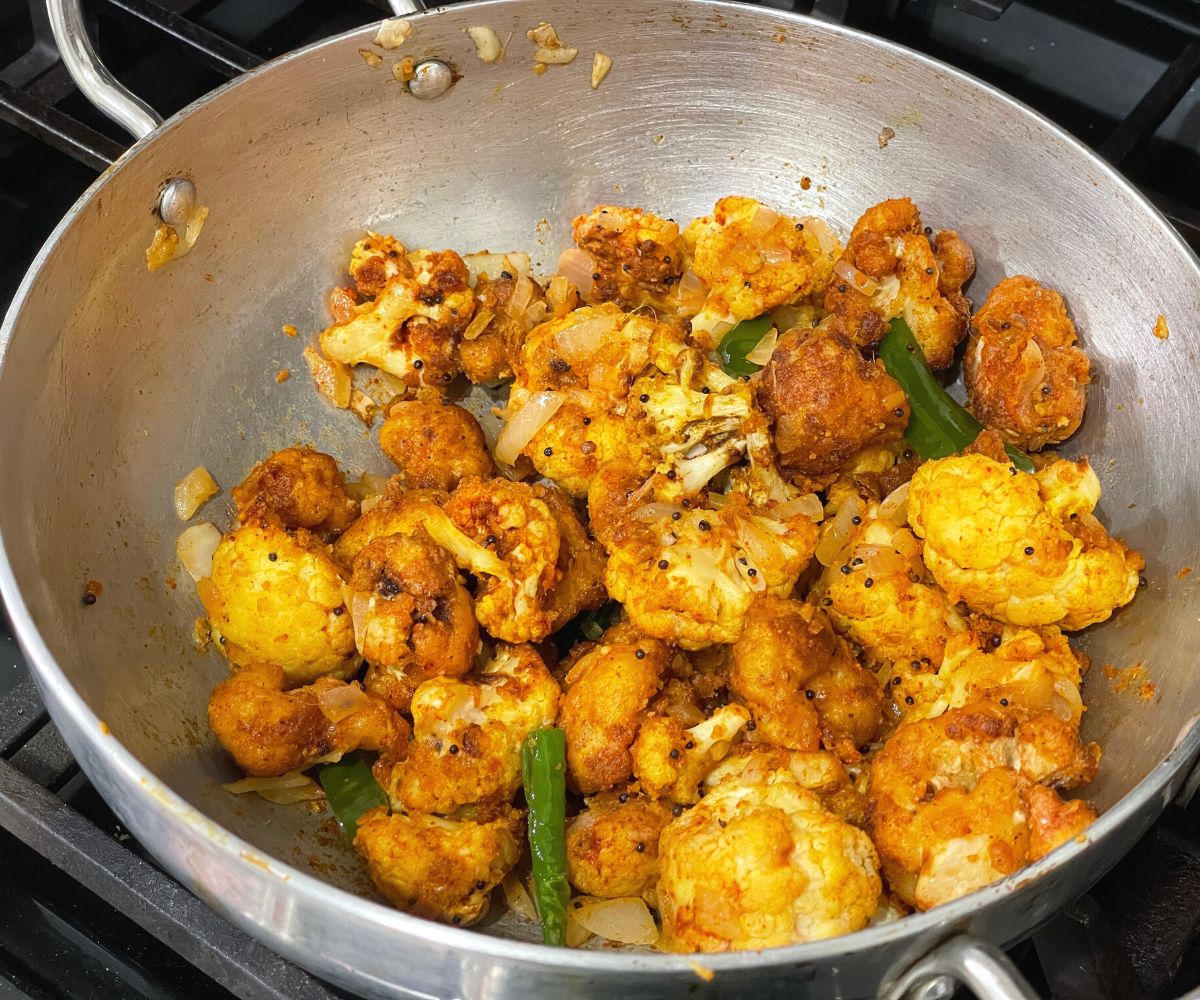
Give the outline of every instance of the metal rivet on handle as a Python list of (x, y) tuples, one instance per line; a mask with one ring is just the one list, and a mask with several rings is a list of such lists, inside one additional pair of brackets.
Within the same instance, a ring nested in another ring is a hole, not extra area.
[(192, 182), (184, 178), (175, 178), (167, 183), (160, 196), (159, 205), (159, 214), (165, 224), (177, 227), (186, 225), (196, 206), (196, 189)]
[(454, 81), (452, 69), (443, 61), (431, 58), (420, 61), (414, 67), (414, 76), (408, 83), (408, 87), (413, 96), (423, 100), (428, 100), (440, 96), (447, 91)]

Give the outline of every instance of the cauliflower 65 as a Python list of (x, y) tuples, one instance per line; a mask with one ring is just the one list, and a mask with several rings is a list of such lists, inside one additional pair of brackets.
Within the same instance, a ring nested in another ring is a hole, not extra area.
[(740, 732), (750, 721), (750, 714), (743, 706), (730, 704), (717, 709), (710, 718), (688, 728), (676, 717), (652, 714), (646, 718), (631, 749), (634, 774), (642, 788), (654, 799), (664, 798), (679, 804), (689, 804), (698, 801), (700, 784), (729, 751)]
[(239, 486), (232, 489), (232, 497), (238, 509), (239, 517), (244, 518), (258, 505), (264, 505), (275, 513), (286, 527), (308, 529), (324, 536), (335, 536), (345, 530), (358, 516), (359, 506), (347, 493), (344, 477), (332, 456), (304, 447), (292, 447), (276, 452), (256, 465)]
[(976, 611), (1013, 625), (1028, 626), (1056, 624), (1067, 630), (1076, 630), (1106, 619), (1134, 597), (1144, 563), (1140, 555), (1110, 536), (1091, 513), (1100, 497), (1100, 483), (1087, 461), (1056, 461), (1031, 476), (980, 454), (965, 454), (925, 463), (914, 476), (908, 496), (908, 519), (915, 532), (924, 539), (923, 560), (938, 583), (954, 601), (962, 600)]
[(864, 927), (877, 906), (881, 890), (876, 852), (867, 835), (826, 810), (819, 796), (802, 785), (788, 769), (754, 775), (730, 776), (664, 830), (659, 845), (661, 871), (657, 894), (663, 922), (663, 946), (669, 950), (710, 952), (775, 947), (832, 937)]
[(593, 796), (586, 801), (584, 810), (568, 821), (566, 829), (566, 849), (571, 884), (581, 893), (602, 898), (641, 896), (654, 906), (655, 888), (659, 876), (658, 845), (661, 831), (671, 819), (671, 809), (666, 805), (629, 792), (608, 791)]

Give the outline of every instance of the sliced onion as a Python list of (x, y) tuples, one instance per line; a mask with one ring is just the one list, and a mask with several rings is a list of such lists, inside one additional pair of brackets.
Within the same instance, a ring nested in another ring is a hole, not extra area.
[(371, 609), (371, 595), (361, 591), (355, 591), (352, 596), (349, 608), (354, 632), (354, 640), (356, 649), (361, 653), (363, 649), (368, 621)]
[(676, 288), (680, 310), (686, 313), (699, 311), (703, 306), (708, 294), (708, 289), (706, 285), (694, 271), (687, 269), (683, 273)]
[(830, 226), (822, 219), (810, 216), (799, 220), (805, 225), (805, 231), (813, 234), (816, 238), (820, 249), (823, 254), (829, 255), (835, 253), (839, 248), (839, 241)]
[(818, 523), (824, 518), (824, 508), (816, 494), (808, 493), (777, 505), (767, 510), (765, 516), (778, 520), (786, 520), (798, 515), (802, 515)]
[(522, 275), (517, 280), (514, 286), (513, 291), (506, 308), (510, 316), (515, 319), (519, 319), (523, 317), (533, 298), (533, 282), (528, 276)]
[(574, 906), (572, 901), (568, 908), (567, 925), (565, 939), (566, 946), (574, 948), (579, 947), (586, 943), (593, 935), (574, 918)]
[(284, 775), (273, 777), (250, 777), (222, 785), (223, 789), (232, 794), (243, 794), (256, 793), (264, 799), (279, 804), (291, 804), (302, 801), (314, 801), (325, 797), (324, 791), (318, 783), (306, 775), (299, 772), (290, 772)]
[(389, 482), (389, 477), (385, 475), (372, 473), (364, 473), (358, 480), (346, 483), (346, 492), (351, 498), (361, 502), (367, 498), (381, 494), (386, 488)]
[(768, 332), (746, 356), (746, 360), (754, 364), (765, 366), (770, 360), (778, 340), (778, 331), (777, 327), (772, 327)]
[(316, 696), (317, 704), (329, 722), (336, 724), (348, 716), (362, 709), (368, 702), (368, 696), (357, 683), (353, 682), (321, 691)]
[(1018, 370), (1023, 371), (1017, 392), (1017, 400), (1027, 400), (1037, 396), (1039, 387), (1045, 379), (1046, 369), (1044, 356), (1037, 341), (1031, 338), (1027, 343), (1017, 362)]
[(199, 465), (175, 484), (174, 491), (174, 503), (176, 514), (181, 521), (189, 520), (204, 503), (219, 491), (219, 487), (206, 468)]
[(556, 413), (566, 400), (563, 393), (545, 389), (531, 396), (524, 406), (509, 417), (496, 442), (495, 457), (501, 462), (511, 467), (529, 442)]
[(890, 493), (882, 502), (878, 510), (878, 518), (895, 527), (901, 526), (907, 523), (907, 501), (911, 482), (906, 482)]
[(869, 276), (853, 265), (846, 258), (841, 258), (834, 265), (833, 272), (839, 279), (850, 284), (858, 291), (865, 295), (872, 295), (881, 287), (879, 282)]
[(483, 334), (494, 318), (495, 314), (491, 310), (479, 309), (474, 316), (468, 326), (463, 333), (463, 341), (473, 341)]
[(326, 358), (311, 346), (304, 349), (303, 356), (309, 367), (313, 382), (319, 393), (340, 410), (349, 408), (352, 386), (352, 375), (348, 366), (340, 362)]
[(759, 248), (758, 253), (764, 264), (769, 265), (778, 265), (791, 263), (792, 259), (792, 254), (791, 250), (785, 247), (775, 246), (766, 246)]
[(211, 576), (213, 557), (215, 551), (221, 540), (221, 532), (212, 523), (202, 522), (185, 529), (178, 537), (176, 547), (177, 555), (182, 565), (195, 582)]
[(878, 289), (871, 296), (872, 307), (883, 309), (889, 307), (899, 294), (900, 286), (899, 277), (895, 274), (889, 274), (880, 281)]
[(502, 887), (508, 908), (522, 917), (529, 920), (537, 920), (536, 908), (524, 883), (515, 873), (509, 873), (502, 882)]
[(779, 214), (766, 206), (759, 204), (748, 226), (748, 233), (753, 237), (761, 236), (774, 227), (780, 218)]
[(725, 506), (729, 499), (727, 495), (719, 493), (709, 493), (707, 500), (707, 506), (712, 509), (719, 510)]
[(493, 281), (500, 279), (505, 271), (514, 276), (528, 276), (531, 271), (531, 263), (529, 255), (523, 252), (514, 252), (502, 254), (483, 252), (465, 255), (462, 258), (468, 269), (470, 276), (470, 283), (473, 287), (481, 273)]
[(602, 346), (606, 338), (617, 328), (620, 317), (601, 314), (585, 316), (572, 325), (558, 331), (555, 335), (556, 343), (564, 359), (573, 365), (579, 363), (594, 353)]
[(655, 502), (644, 505), (636, 509), (632, 515), (636, 520), (643, 522), (653, 522), (664, 519), (671, 518), (673, 514), (678, 513), (682, 515), (685, 511), (681, 506), (672, 504)]
[(577, 907), (573, 903), (569, 911), (576, 921), (592, 934), (619, 943), (635, 945), (652, 945), (658, 940), (659, 931), (645, 902), (639, 897), (623, 897), (611, 899), (591, 900), (576, 899), (584, 904)]
[(878, 545), (858, 545), (853, 548), (851, 555), (852, 559), (862, 559), (861, 569), (872, 577), (883, 577), (900, 575), (907, 572), (910, 564), (893, 547)]
[(552, 314), (556, 317), (565, 316), (578, 306), (578, 293), (574, 285), (565, 276), (555, 275), (550, 280), (546, 292), (546, 297)]
[(365, 515), (375, 508), (383, 500), (383, 493), (379, 493), (368, 496), (361, 501), (360, 508), (360, 513)]
[(596, 271), (595, 261), (588, 253), (576, 247), (572, 247), (563, 251), (558, 260), (556, 269), (558, 274), (564, 277), (578, 289), (581, 295), (587, 298), (591, 296), (594, 284), (593, 275)]
[(843, 502), (834, 519), (825, 526), (815, 552), (816, 558), (821, 565), (827, 568), (838, 564), (847, 544), (853, 524), (853, 518), (861, 514), (862, 506), (861, 501), (856, 497), (851, 497)]

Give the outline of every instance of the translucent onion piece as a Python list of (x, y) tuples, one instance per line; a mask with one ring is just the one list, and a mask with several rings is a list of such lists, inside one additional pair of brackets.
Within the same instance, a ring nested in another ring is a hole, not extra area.
[(751, 236), (760, 236), (770, 230), (780, 219), (779, 214), (764, 205), (758, 205), (748, 227), (748, 231)]
[(206, 521), (186, 528), (179, 536), (176, 545), (177, 556), (184, 568), (195, 582), (211, 576), (213, 556), (221, 538), (221, 531)]
[(219, 491), (219, 487), (206, 468), (199, 465), (174, 485), (174, 503), (176, 514), (181, 521), (189, 520), (204, 503)]
[(854, 266), (843, 257), (836, 262), (833, 268), (834, 274), (842, 281), (847, 283), (865, 295), (872, 295), (881, 288), (880, 283)]
[(485, 275), (492, 281), (500, 279), (504, 272), (517, 277), (528, 277), (532, 268), (529, 254), (524, 252), (496, 253), (481, 252), (466, 255), (462, 258), (469, 271), (471, 286), (475, 285), (480, 275)]
[(747, 353), (746, 360), (754, 364), (764, 366), (769, 362), (778, 340), (778, 328), (772, 327), (768, 332), (751, 351)]
[(658, 941), (659, 931), (645, 902), (639, 897), (624, 897), (612, 899), (592, 900), (575, 900), (584, 904), (578, 907), (571, 905), (571, 916), (588, 931), (599, 937), (625, 944), (638, 945), (650, 945)]
[(468, 342), (476, 339), (483, 333), (493, 320), (495, 315), (492, 311), (485, 309), (480, 309), (474, 316), (468, 326), (463, 333), (463, 340)]
[(321, 800), (325, 798), (325, 793), (323, 789), (317, 782), (310, 780), (306, 785), (286, 788), (260, 790), (258, 793), (260, 797), (275, 804), (288, 805), (300, 802)]
[(568, 947), (577, 948), (586, 943), (594, 935), (574, 918), (574, 902), (568, 906), (568, 916), (565, 943)]
[[(896, 550), (888, 546), (872, 545), (858, 545), (851, 551), (851, 564), (853, 568), (859, 568), (871, 577), (884, 577), (897, 575), (907, 572), (909, 564)], [(853, 560), (862, 559), (860, 567), (853, 567)]]
[(354, 640), (356, 649), (361, 653), (363, 649), (369, 616), (371, 609), (371, 595), (357, 590), (352, 596), (349, 608), (354, 632)]
[(352, 375), (348, 366), (340, 362), (326, 358), (310, 345), (303, 351), (303, 356), (309, 367), (313, 382), (319, 393), (338, 409), (347, 409), (350, 404), (352, 385)]
[(681, 309), (686, 312), (699, 311), (703, 306), (708, 293), (707, 287), (701, 279), (691, 269), (684, 271), (677, 286), (677, 295)]
[(1031, 338), (1027, 343), (1017, 362), (1017, 369), (1023, 371), (1017, 393), (1017, 398), (1028, 401), (1040, 398), (1039, 388), (1045, 379), (1046, 370), (1044, 355), (1037, 342)]
[(778, 520), (786, 520), (797, 515), (802, 515), (818, 523), (824, 518), (824, 508), (816, 494), (808, 493), (777, 505), (766, 512), (765, 516)]
[(549, 282), (546, 293), (547, 302), (553, 315), (557, 317), (564, 316), (572, 311), (578, 304), (578, 292), (572, 283), (563, 275), (554, 275)]
[(355, 500), (362, 501), (382, 493), (387, 487), (389, 480), (387, 475), (372, 473), (364, 473), (359, 480), (348, 482), (346, 486), (347, 493)]
[(821, 252), (828, 255), (837, 251), (839, 247), (839, 241), (827, 223), (822, 219), (810, 216), (801, 220), (807, 232), (811, 232), (816, 237)]
[(317, 703), (322, 712), (329, 721), (335, 724), (364, 707), (368, 700), (367, 695), (358, 684), (354, 682), (320, 691), (316, 696)]
[(267, 777), (247, 777), (222, 785), (223, 789), (232, 794), (244, 794), (264, 791), (303, 787), (314, 782), (306, 775), (296, 770), (283, 775)]
[(681, 506), (664, 503), (650, 503), (637, 508), (632, 515), (636, 520), (643, 522), (652, 522), (669, 518), (676, 513), (683, 514), (684, 510)]
[(529, 920), (537, 920), (536, 908), (524, 883), (516, 874), (511, 873), (503, 879), (502, 886), (506, 902), (510, 910)]
[(521, 275), (515, 284), (512, 295), (507, 305), (507, 311), (512, 318), (519, 319), (523, 317), (533, 298), (533, 287), (532, 280), (526, 275)]
[(558, 274), (566, 278), (579, 290), (580, 294), (586, 298), (592, 294), (594, 282), (593, 275), (596, 271), (594, 259), (586, 252), (576, 247), (572, 247), (563, 251), (558, 260), (556, 269)]
[(577, 364), (595, 353), (605, 340), (617, 327), (619, 319), (612, 316), (600, 315), (583, 318), (578, 322), (557, 332), (555, 336), (556, 343), (564, 359), (572, 364)]
[(906, 482), (887, 496), (880, 505), (878, 512), (879, 518), (896, 527), (902, 526), (907, 523), (907, 500), (911, 483)]
[(824, 568), (840, 564), (840, 558), (845, 549), (853, 523), (853, 517), (860, 515), (862, 507), (861, 501), (856, 497), (850, 497), (841, 505), (835, 518), (825, 526), (815, 552), (818, 561)]
[(531, 396), (524, 406), (510, 416), (496, 442), (495, 457), (501, 462), (511, 467), (529, 442), (556, 413), (565, 401), (565, 396), (559, 392), (545, 390)]

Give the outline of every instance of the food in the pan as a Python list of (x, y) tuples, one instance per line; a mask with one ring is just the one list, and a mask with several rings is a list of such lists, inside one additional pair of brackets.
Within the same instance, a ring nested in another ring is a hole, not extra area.
[[(954, 230), (932, 231), (905, 197), (867, 208), (843, 245), (822, 219), (789, 217), (746, 197), (729, 197), (686, 226), (637, 208), (602, 205), (576, 219), (555, 276), (535, 277), (528, 255), (410, 249), (372, 232), (356, 245), (310, 361), (320, 392), (368, 419), (380, 408), (379, 447), (395, 468), (341, 470), (334, 458), (299, 445), (263, 458), (231, 493), (237, 510), (218, 545), (186, 546), (213, 637), (232, 669), (210, 699), (212, 731), (246, 777), (229, 787), (287, 803), (326, 797), (383, 897), (414, 914), (467, 926), (506, 901), (518, 919), (540, 920), (545, 941), (576, 946), (593, 936), (680, 951), (750, 950), (825, 938), (951, 900), (1015, 872), (1084, 830), (1096, 812), (1073, 792), (1096, 775), (1101, 749), (1080, 736), (1086, 661), (1068, 634), (1104, 620), (1135, 597), (1142, 561), (1096, 519), (1101, 484), (1089, 464), (1046, 452), (1080, 427), (1091, 369), (1061, 295), (1030, 276), (1004, 279), (973, 315), (963, 289), (975, 269), (971, 250)], [(503, 426), (493, 435), (461, 403), (468, 383), (487, 385)], [(939, 376), (965, 339), (966, 407), (946, 394)], [(370, 366), (374, 398), (351, 403), (349, 365)]]

